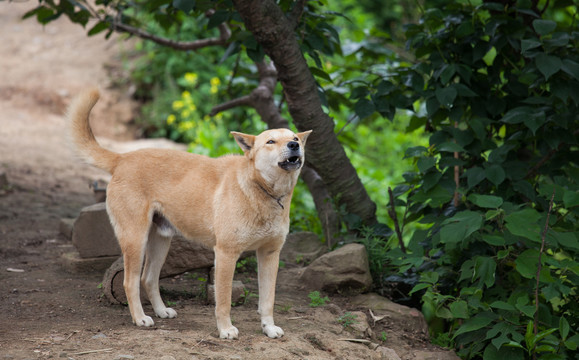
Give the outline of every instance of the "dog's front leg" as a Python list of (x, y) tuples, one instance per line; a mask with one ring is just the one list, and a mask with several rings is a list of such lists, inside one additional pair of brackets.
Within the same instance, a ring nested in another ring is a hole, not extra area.
[(215, 256), (215, 297), (216, 305), (215, 312), (220, 339), (238, 339), (238, 329), (232, 325), (230, 316), (232, 292), (232, 284), (237, 260), (239, 257), (239, 253), (232, 252), (231, 250), (222, 249), (217, 246), (214, 248)]
[(263, 247), (257, 250), (258, 266), (259, 298), (259, 306), (258, 311), (261, 316), (261, 324), (263, 332), (270, 338), (278, 338), (284, 336), (284, 331), (279, 327), (274, 324), (273, 314), (275, 298), (276, 281), (279, 264), (279, 257), (281, 249), (268, 247)]

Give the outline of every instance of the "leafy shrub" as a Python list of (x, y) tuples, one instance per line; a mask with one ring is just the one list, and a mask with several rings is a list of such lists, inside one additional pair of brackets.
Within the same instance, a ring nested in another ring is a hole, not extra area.
[(322, 297), (319, 291), (314, 291), (307, 294), (310, 299), (310, 307), (318, 307), (323, 306), (328, 302), (331, 300), (326, 296), (327, 297)]
[[(406, 255), (398, 247), (388, 252), (389, 266), (418, 280), (411, 293), (420, 296), (425, 314), (437, 339), (445, 331), (462, 358), (520, 359), (540, 356), (544, 359), (578, 358), (579, 332), (579, 242), (578, 238), (579, 192), (578, 145), (579, 117), (579, 33), (571, 15), (577, 12), (570, 7), (548, 5), (543, 18), (525, 2), (519, 2), (516, 8), (487, 2), (479, 6), (451, 4), (444, 8), (426, 11), (420, 24), (407, 27), (408, 44), (419, 60), (416, 64), (402, 63), (390, 77), (380, 79), (371, 93), (358, 101), (370, 101), (386, 117), (397, 107), (413, 113), (409, 130), (420, 127), (430, 132), (429, 145), (409, 148), (405, 157), (415, 160), (416, 172), (404, 174), (405, 184), (396, 187), (396, 205), (404, 209), (404, 223), (417, 221), (427, 227), (412, 234)], [(561, 20), (556, 22), (545, 17), (556, 12)]]

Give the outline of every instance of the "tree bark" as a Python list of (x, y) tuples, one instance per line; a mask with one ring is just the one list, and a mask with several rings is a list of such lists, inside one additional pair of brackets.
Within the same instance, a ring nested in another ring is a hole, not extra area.
[(355, 170), (334, 133), (334, 121), (323, 112), (316, 83), (298, 44), (294, 31), (294, 25), (273, 0), (234, 0), (235, 7), (243, 19), (248, 30), (252, 32), (258, 43), (263, 47), (265, 52), (273, 61), (278, 72), (278, 78), (283, 87), (289, 110), (295, 125), (300, 131), (314, 130), (308, 141), (308, 162), (320, 176), (332, 195), (337, 198), (339, 204), (344, 204), (348, 213), (358, 216), (364, 225), (376, 224), (376, 206), (369, 197)]

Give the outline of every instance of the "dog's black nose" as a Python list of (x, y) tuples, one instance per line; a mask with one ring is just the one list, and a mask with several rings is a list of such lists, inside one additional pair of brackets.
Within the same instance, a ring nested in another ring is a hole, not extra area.
[(294, 151), (299, 149), (299, 143), (294, 141), (292, 141), (288, 143), (287, 146), (290, 150)]

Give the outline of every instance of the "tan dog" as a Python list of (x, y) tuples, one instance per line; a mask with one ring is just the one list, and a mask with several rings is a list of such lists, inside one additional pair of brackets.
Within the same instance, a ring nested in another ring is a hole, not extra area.
[[(124, 286), (133, 322), (139, 326), (154, 326), (152, 318), (145, 315), (139, 298), (140, 282), (146, 291), (156, 315), (161, 318), (175, 318), (176, 310), (166, 307), (160, 296), (158, 283), (160, 271), (169, 249), (171, 237), (176, 231), (215, 250), (215, 289), (217, 326), (220, 338), (233, 339), (238, 338), (238, 329), (231, 324), (230, 315), (232, 282), (237, 260), (243, 251), (256, 250), (258, 262), (259, 308), (263, 333), (272, 338), (283, 337), (284, 331), (274, 324), (273, 313), (276, 280), (281, 249), (289, 230), (289, 212), (292, 193), (304, 160), (304, 146), (311, 131), (295, 134), (287, 129), (268, 130), (257, 136), (231, 132), (245, 154), (213, 158), (171, 150), (147, 149), (121, 154), (106, 150), (97, 143), (89, 125), (89, 114), (99, 97), (97, 89), (82, 93), (73, 103), (68, 114), (73, 142), (81, 155), (90, 163), (111, 173), (112, 178), (107, 190), (107, 211), (124, 256)], [(148, 235), (154, 223), (157, 234)]]

